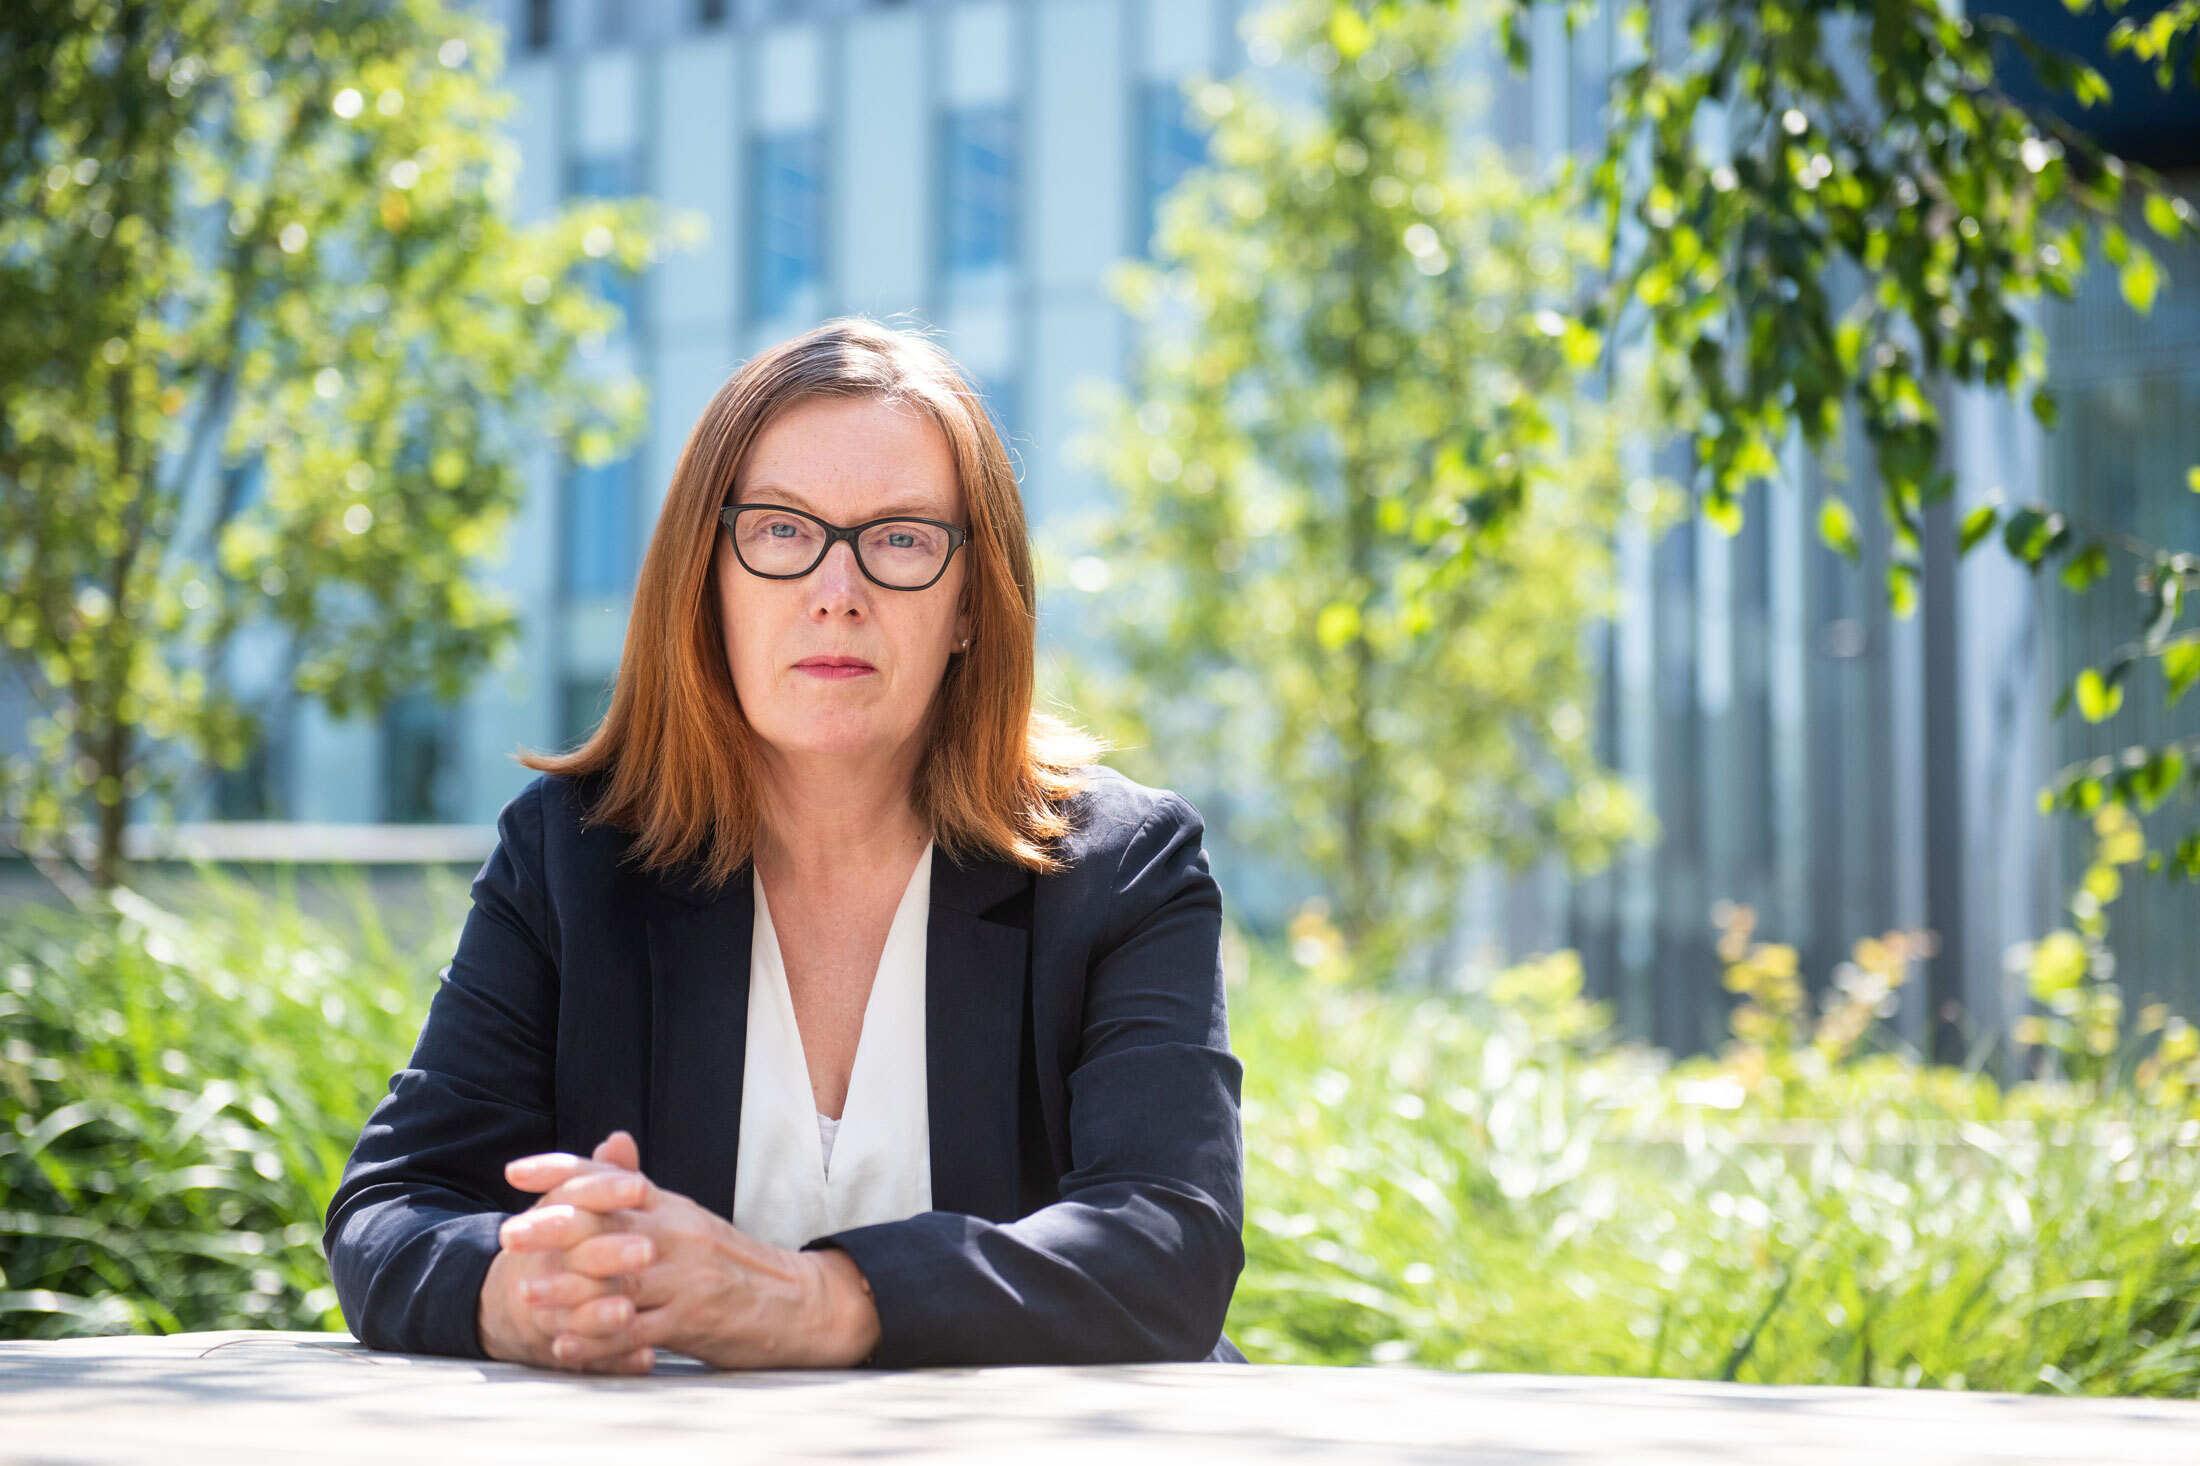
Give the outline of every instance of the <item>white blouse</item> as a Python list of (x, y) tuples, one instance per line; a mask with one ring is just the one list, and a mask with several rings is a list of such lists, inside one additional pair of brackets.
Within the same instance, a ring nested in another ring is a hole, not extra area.
[(869, 996), (842, 1114), (837, 1122), (817, 1112), (783, 960), (760, 877), (753, 876), (754, 908), (745, 1062), (732, 1219), (740, 1231), (790, 1249), (849, 1228), (906, 1218), (931, 1209), (927, 1071), (925, 1045), (925, 978), (932, 844), (928, 842), (897, 906)]

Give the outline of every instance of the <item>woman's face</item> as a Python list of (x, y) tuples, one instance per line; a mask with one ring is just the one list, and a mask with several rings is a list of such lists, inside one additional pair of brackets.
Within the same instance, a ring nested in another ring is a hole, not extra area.
[[(714, 564), (729, 667), (745, 718), (768, 747), (785, 756), (893, 755), (916, 748), (949, 659), (971, 630), (962, 606), (967, 547), (953, 554), (940, 580), (919, 592), (884, 588), (864, 576), (847, 541), (835, 542), (818, 567), (798, 580), (765, 579), (744, 569), (722, 527)], [(858, 398), (813, 398), (790, 407), (758, 435), (737, 474), (735, 502), (790, 506), (842, 527), (896, 515), (932, 519), (968, 528), (956, 468), (947, 436), (922, 410)]]

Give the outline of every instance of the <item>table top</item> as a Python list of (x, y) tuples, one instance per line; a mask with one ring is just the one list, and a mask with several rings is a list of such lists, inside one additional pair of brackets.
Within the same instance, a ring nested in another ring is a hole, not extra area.
[(2187, 1466), (2200, 1459), (2200, 1403), (1537, 1376), (1467, 1375), (1401, 1368), (1359, 1369), (1201, 1364), (883, 1372), (718, 1373), (674, 1356), (644, 1378), (576, 1377), (499, 1363), (377, 1353), (341, 1334), (227, 1332), (0, 1344), (0, 1461), (37, 1463), (335, 1461), (473, 1466), (706, 1462), (1029, 1463), (1297, 1462), (1385, 1466), (1400, 1463), (1819, 1466), (1823, 1463), (2116, 1463), (2120, 1466)]

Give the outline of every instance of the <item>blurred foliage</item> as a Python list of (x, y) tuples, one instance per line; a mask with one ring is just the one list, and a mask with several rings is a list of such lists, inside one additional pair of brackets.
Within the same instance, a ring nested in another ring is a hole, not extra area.
[(339, 717), (422, 683), (449, 697), (514, 632), (513, 612), (478, 577), (518, 499), (520, 458), (547, 434), (596, 459), (638, 424), (638, 387), (586, 364), (618, 317), (598, 289), (605, 262), (636, 268), (664, 243), (639, 205), (589, 204), (522, 227), (513, 216), (517, 151), (503, 134), (497, 29), (438, 0), (18, 0), (0, 14), (0, 649), (42, 706), (32, 753), (0, 768), (0, 806), (33, 844), (93, 813), (98, 879), (115, 880), (126, 800), (167, 789), (181, 769), (153, 755), (167, 741), (233, 766), (255, 740), (255, 711), (231, 690), (229, 647), (246, 628), (267, 627), (280, 647), (277, 688), (323, 699)]
[[(2102, 804), (2092, 816), (2093, 856), (2070, 899), (2071, 924), (2014, 953), (2037, 1009), (2018, 1020), (2012, 1035), (2037, 1073), (2098, 1084), (2128, 1079), (2141, 1094), (2163, 1105), (2185, 1105), (2200, 1097), (2200, 1031), (2159, 1002), (2146, 1004), (2127, 1028), (2126, 1005), (2108, 938), (2111, 905), (2124, 893), (2124, 870), (2151, 858), (2141, 821), (2120, 801)], [(2135, 1056), (2130, 1046), (2132, 1037), (2152, 1047)]]
[(2200, 1182), (2200, 1114), (2184, 1094), (2054, 1078), (2003, 1090), (1987, 1077), (1891, 1050), (1871, 1023), (1918, 951), (1904, 933), (1864, 943), (1817, 1013), (1800, 997), (1791, 951), (1750, 942), (1746, 912), (1728, 912), (1729, 985), (1745, 994), (1727, 1052), (1678, 1064), (1618, 1041), (1601, 1006), (1582, 1000), (1579, 962), (1563, 953), (1509, 971), (1481, 992), (1438, 996), (1330, 982), (1266, 955), (1233, 993), (1233, 1041), (1247, 1062), (1248, 1264), (1229, 1318), (1232, 1335), (1256, 1361), (1409, 1364), (1447, 1368), (2117, 1394), (2191, 1394), (2200, 1372), (2200, 1238), (2190, 1200)]
[(413, 946), (392, 936), (363, 880), (349, 882), (343, 921), (307, 918), (287, 890), (272, 898), (209, 870), (191, 909), (167, 909), (124, 886), (97, 915), (25, 905), (0, 914), (0, 1337), (244, 1327), (342, 1328), (320, 1245), (322, 1215), (361, 1127), (419, 1028), (437, 969), (450, 948), (465, 890), (456, 876), (429, 883), (429, 904), (442, 915), (432, 938)]
[[(2178, 186), (2106, 152), (2081, 129), (2085, 113), (2112, 96), (2097, 67), (2039, 44), (2014, 20), (1923, 0), (1623, 0), (1602, 146), (1591, 177), (1615, 260), (1604, 297), (1586, 320), (1619, 349), (1647, 336), (1664, 413), (1692, 438), (1704, 514), (1731, 529), (1750, 483), (1771, 476), (1791, 437), (1816, 453), (1836, 450), (1851, 412), (1868, 437), (1892, 549), (1886, 593), (1899, 615), (1916, 607), (1926, 510), (1952, 497), (1940, 405), (1953, 385), (1973, 384), (2024, 399), (2047, 429), (2058, 421), (2034, 301), (2071, 298), (2089, 263), (2113, 270), (2128, 306), (2145, 314), (2168, 281), (2144, 234), (2183, 244), (2200, 238), (2200, 214)], [(1962, 553), (1996, 534), (2010, 555), (2036, 573), (2053, 562), (2073, 594), (2121, 571), (2135, 590), (2136, 638), (2080, 672), (2057, 704), (2099, 724), (2122, 707), (2124, 678), (2150, 660), (2159, 667), (2172, 705), (2200, 675), (2200, 627), (2183, 615), (2185, 597), (2200, 586), (2200, 546), (2150, 545), (2122, 526), (2080, 523), (2047, 504), (1970, 506), (1956, 531)], [(2174, 793), (2200, 798), (2200, 737), (2123, 749), (2060, 772), (2043, 802), (2088, 816), (2106, 802), (2149, 813)], [(2200, 88), (2200, 5), (2176, 3), (2118, 17), (2107, 50), (2146, 63), (2154, 86)], [(2200, 881), (2200, 819), (2145, 859), (2149, 868)], [(2014, 62), (2027, 64), (2073, 119), (2023, 107), (2000, 84)], [(1358, 38), (1397, 0), (1334, 0), (1332, 35)], [(1536, 0), (1497, 0), (1512, 61), (1525, 66)], [(1854, 512), (1835, 496), (1821, 514), (1821, 537), (1852, 560), (1860, 554)], [(2160, 482), (2149, 493), (2200, 491), (2200, 466), (2183, 483)], [(1589, 7), (1566, 5), (1569, 32)], [(2096, 0), (2064, 0), (2078, 14)]]
[[(2164, 705), (2173, 709), (2200, 678), (2200, 623), (2189, 607), (2200, 600), (2200, 551), (2173, 551), (2036, 507), (2010, 516), (2004, 532), (2013, 552), (2037, 570), (2059, 558), (2064, 562), (2059, 579), (2072, 593), (2083, 594), (2120, 559), (2127, 561), (2139, 632), (2135, 639), (2111, 650), (2099, 665), (2083, 666), (2056, 702), (2058, 716), (2072, 708), (2089, 724), (2107, 723), (2122, 710), (2132, 674), (2151, 661), (2163, 679)], [(2133, 863), (2189, 881), (2200, 881), (2200, 819), (2177, 833), (2167, 849), (2148, 848), (2141, 824), (2128, 816), (2151, 814), (2174, 798), (2188, 808), (2200, 794), (2200, 735), (2133, 745), (2063, 768), (2039, 797), (2042, 811), (2062, 810), (2093, 819), (2104, 840), (2112, 823), (2123, 857), (2092, 868), (2085, 886), (2121, 886), (2114, 869)], [(2200, 466), (2188, 473), (2189, 488), (2200, 493)], [(2094, 905), (2104, 905), (2115, 896), (2094, 894)], [(1980, 509), (1971, 517), (1992, 519), (1992, 509)]]
[[(1897, 546), (1888, 589), (1898, 609), (1914, 605), (1924, 508), (1949, 498), (1938, 400), (1952, 382), (2023, 394), (2046, 425), (2055, 421), (2042, 334), (2026, 311), (2043, 293), (2069, 299), (2091, 256), (2113, 267), (2130, 306), (2148, 311), (2164, 280), (2158, 260), (2129, 227), (2135, 216), (2168, 241), (2200, 239), (2200, 212), (2151, 170), (2122, 162), (2054, 113), (2027, 111), (1999, 87), (2000, 74), (2019, 57), (2081, 112), (2110, 95), (2097, 68), (2043, 47), (2007, 17), (1962, 15), (1930, 0), (1693, 0), (1677, 6), (1630, 0), (1619, 10), (1619, 46), (1593, 181), (1616, 265), (1591, 324), (1623, 342), (1645, 332), (1675, 371), (1661, 376), (1667, 412), (1692, 435), (1706, 514), (1732, 525), (1750, 483), (1772, 475), (1791, 433), (1817, 452), (1837, 447), (1845, 410), (1854, 409), (1873, 447), (1882, 507)], [(2110, 49), (2157, 62), (2166, 89), (2200, 19), (2200, 7), (2177, 6), (2119, 23)], [(1499, 0), (1510, 57), (1525, 66), (1535, 0)], [(1332, 34), (1357, 36), (1398, 0), (1335, 0)], [(1846, 506), (1827, 516), (1828, 543), (1855, 553)], [(1565, 6), (1569, 31), (1589, 10)]]
[(1730, 901), (1716, 905), (1712, 918), (1721, 931), (1715, 951), (1725, 965), (1724, 986), (1741, 997), (1728, 1018), (1734, 1039), (1724, 1056), (1725, 1067), (1764, 1113), (1789, 1115), (1796, 1101), (1808, 1107), (1822, 1085), (1858, 1054), (1879, 1021), (1896, 1013), (1901, 989), (1915, 963), (1929, 959), (1938, 948), (1931, 933), (1896, 932), (1856, 942), (1851, 960), (1836, 968), (1815, 1015), (1794, 946), (1754, 941), (1755, 911)]
[(1441, 935), (1469, 866), (1493, 858), (1525, 863), (1555, 849), (1588, 866), (1645, 823), (1639, 809), (1592, 755), (1590, 623), (1611, 611), (1610, 533), (1627, 502), (1655, 506), (1657, 484), (1628, 478), (1618, 455), (1630, 405), (1600, 401), (1595, 339), (1575, 321), (1583, 282), (1599, 264), (1594, 235), (1568, 200), (1515, 173), (1495, 147), (1459, 147), (1461, 22), (1437, 7), (1399, 8), (1376, 26), (1382, 66), (1348, 65), (1310, 45), (1327, 31), (1329, 5), (1311, 0), (1265, 12), (1258, 37), (1300, 59), (1287, 88), (1270, 77), (1194, 88), (1196, 119), (1211, 131), (1212, 166), (1196, 171), (1163, 207), (1152, 263), (1126, 270), (1120, 292), (1143, 328), (1131, 389), (1108, 405), (1093, 451), (1120, 491), (1071, 580), (1108, 597), (1117, 685), (1081, 687), (1076, 700), (1120, 742), (1167, 751), (1166, 781), (1245, 791), (1247, 814), (1295, 852), (1329, 891), (1351, 949), (1379, 967), (1415, 940)]

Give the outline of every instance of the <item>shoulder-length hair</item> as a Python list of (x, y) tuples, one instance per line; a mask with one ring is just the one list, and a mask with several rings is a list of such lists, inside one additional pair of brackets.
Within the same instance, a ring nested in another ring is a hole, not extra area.
[(766, 426), (799, 401), (814, 398), (868, 398), (921, 411), (944, 432), (956, 464), (970, 531), (963, 588), (972, 627), (968, 649), (951, 657), (932, 710), (929, 737), (915, 776), (914, 803), (942, 850), (957, 860), (994, 855), (1042, 872), (1060, 867), (1055, 847), (1071, 826), (1065, 804), (1084, 784), (1078, 770), (1101, 752), (1098, 741), (1033, 707), (1036, 597), (1024, 509), (1009, 457), (977, 394), (949, 354), (927, 338), (859, 317), (825, 323), (750, 360), (718, 390), (688, 437), (642, 564), (611, 702), (599, 727), (583, 745), (565, 754), (520, 753), (527, 768), (593, 782), (597, 788), (584, 819), (629, 830), (636, 838), (627, 858), (649, 873), (665, 873), (696, 859), (707, 885), (720, 886), (750, 860), (760, 827), (758, 743), (734, 693), (712, 573), (721, 534), (719, 509), (731, 499), (742, 458)]

